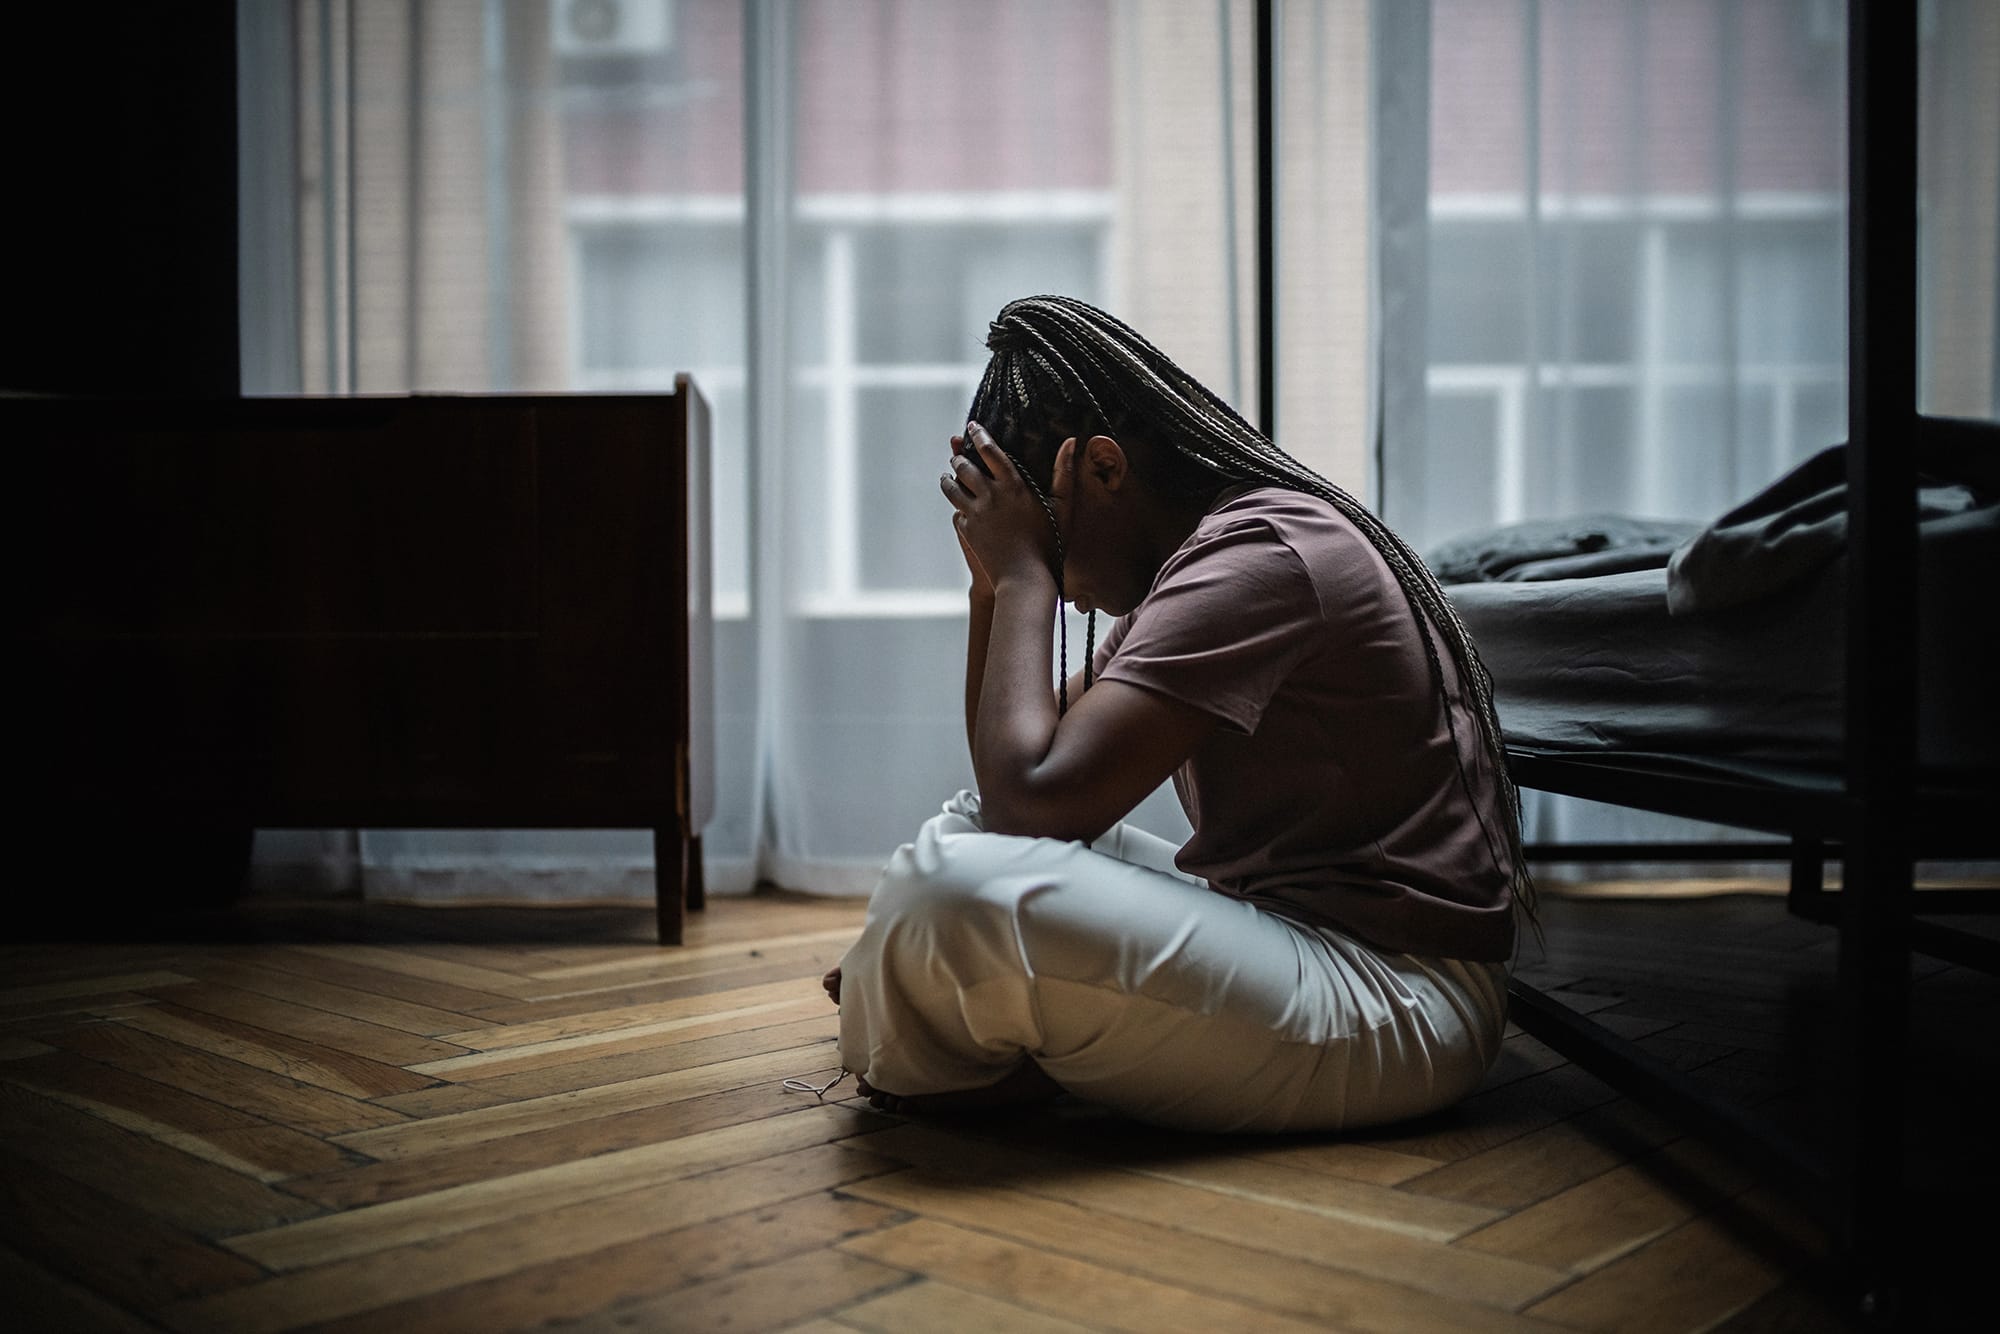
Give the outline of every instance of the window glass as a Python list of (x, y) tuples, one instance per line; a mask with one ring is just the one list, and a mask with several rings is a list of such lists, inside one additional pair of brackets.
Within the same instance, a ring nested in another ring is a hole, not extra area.
[(1739, 288), (1745, 295), (1739, 305), (1741, 355), (1746, 361), (1779, 364), (1813, 363), (1844, 367), (1846, 352), (1845, 228), (1840, 217), (1824, 217), (1804, 220), (1764, 221), (1745, 227)]
[(1090, 298), (1097, 290), (1096, 239), (1091, 229), (1041, 224), (1004, 228), (976, 225), (871, 226), (859, 230), (855, 247), (855, 300), (860, 317), (858, 359), (872, 363), (950, 363), (984, 361), (982, 338), (986, 323), (1008, 299), (1033, 293), (1054, 292)]
[(815, 225), (799, 225), (794, 228), (789, 259), (790, 355), (797, 365), (819, 365), (826, 361), (828, 344), (827, 329), (826, 228)]
[(1724, 356), (1729, 333), (1724, 324), (1725, 258), (1736, 251), (1733, 238), (1719, 236), (1713, 222), (1672, 223), (1664, 228), (1665, 278), (1658, 295), (1662, 305), (1658, 315), (1662, 333), (1661, 352), (1666, 361), (1686, 365), (1714, 365)]
[(915, 523), (869, 522), (858, 526), (858, 575), (861, 586), (871, 590), (962, 590), (968, 582), (966, 567), (950, 525), (947, 504), (938, 487), (945, 463), (951, 424), (964, 414), (973, 385), (867, 388), (855, 395), (860, 428), (859, 485), (869, 514), (920, 515), (931, 521)]
[(1802, 383), (1796, 390), (1794, 413), (1794, 437), (1799, 443), (1798, 455), (1802, 457), (1828, 445), (1844, 441), (1847, 437), (1847, 404), (1844, 374), (1834, 374), (1825, 379)]
[(1635, 396), (1629, 384), (1545, 388), (1540, 395), (1539, 439), (1526, 442), (1527, 475), (1530, 479), (1528, 511), (1535, 516), (1601, 512), (1633, 512), (1632, 462), (1626, 443), (1635, 437)]
[(645, 371), (663, 374), (669, 384), (673, 373), (699, 366), (740, 365), (744, 354), (743, 282), (741, 230), (733, 225), (679, 225), (620, 224), (579, 229), (581, 362), (588, 371)]
[[(1844, 226), (1832, 200), (1800, 199), (1776, 216), (1718, 215), (1694, 201), (1587, 201), (1583, 217), (1548, 219), (1532, 274), (1519, 216), (1434, 218), (1432, 228), (1429, 338), (1433, 459), (1450, 459), (1451, 492), (1465, 497), (1466, 522), (1478, 511), (1520, 517), (1580, 507), (1692, 512), (1754, 489), (1844, 432)], [(1433, 502), (1426, 521), (1449, 524), (1462, 517)], [(1721, 461), (1695, 477), (1685, 461), (1710, 455)], [(1509, 382), (1541, 386), (1532, 400), (1503, 388)]]
[(1519, 363), (1526, 351), (1529, 277), (1522, 225), (1517, 220), (1436, 220), (1431, 227), (1428, 338), (1432, 363)]
[(1428, 399), (1429, 457), (1440, 468), (1448, 469), (1457, 481), (1453, 486), (1428, 488), (1429, 509), (1418, 528), (1428, 534), (1450, 534), (1487, 526), (1492, 520), (1490, 506), (1497, 487), (1497, 452), (1494, 445), (1500, 430), (1500, 400), (1493, 391), (1432, 392)]
[(1579, 222), (1563, 230), (1563, 243), (1544, 259), (1546, 271), (1540, 289), (1542, 327), (1550, 349), (1563, 359), (1583, 363), (1614, 363), (1628, 361), (1635, 355), (1643, 273), (1640, 260), (1639, 231), (1629, 220)]
[[(1742, 363), (1776, 365), (1808, 363), (1842, 365), (1845, 358), (1844, 227), (1837, 216), (1805, 220), (1738, 218), (1726, 223), (1711, 219), (1680, 222), (1666, 226), (1666, 272), (1662, 290), (1664, 347), (1667, 360), (1697, 365), (1717, 363), (1735, 337), (1734, 353)], [(1725, 326), (1725, 303), (1732, 289), (1737, 294), (1733, 328)], [(1731, 255), (1737, 268), (1732, 274), (1723, 267)]]

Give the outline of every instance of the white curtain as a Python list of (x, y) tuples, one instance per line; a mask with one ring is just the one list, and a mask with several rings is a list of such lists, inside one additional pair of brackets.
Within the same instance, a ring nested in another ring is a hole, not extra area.
[[(267, 292), (246, 306), (246, 372), (259, 392), (665, 388), (689, 370), (715, 407), (717, 818), (705, 832), (709, 887), (724, 894), (767, 882), (812, 892), (865, 893), (889, 852), (970, 775), (961, 716), (965, 576), (935, 480), (983, 364), (985, 325), (1010, 296), (1066, 291), (1117, 311), (1245, 411), (1256, 411), (1253, 5), (1245, 0), (289, 0), (243, 6), (246, 125), (245, 277)], [(1337, 482), (1365, 487), (1369, 437), (1369, 0), (1284, 5), (1284, 222), (1280, 438)], [(384, 897), (644, 897), (651, 892), (650, 838), (640, 831), (260, 831), (261, 880), (289, 888), (312, 882)], [(1187, 826), (1165, 788), (1137, 816), (1171, 838)], [(1082, 624), (1071, 622), (1072, 667), (1082, 652)]]
[[(1845, 433), (1845, 31), (1839, 0), (1435, 0), (1400, 6), (1378, 69), (1384, 179), (1377, 193), (1384, 303), (1383, 515), (1423, 551), (1457, 535), (1517, 520), (1603, 514), (1707, 522)], [(1924, 408), (1933, 412), (1990, 417), (1995, 405), (1995, 160), (2000, 131), (2000, 8), (1977, 0), (1927, 0), (1923, 5)], [(1526, 794), (1529, 838), (1549, 842), (1743, 838), (1733, 831), (1540, 794)], [(1651, 871), (1682, 876), (1698, 869), (1674, 864)]]

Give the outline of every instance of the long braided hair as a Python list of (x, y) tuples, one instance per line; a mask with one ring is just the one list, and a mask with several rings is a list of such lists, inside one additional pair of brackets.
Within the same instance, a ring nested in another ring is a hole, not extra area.
[[(1420, 557), (1361, 502), (1292, 457), (1120, 319), (1077, 299), (1046, 294), (1010, 301), (989, 327), (986, 345), (991, 354), (969, 413), (1015, 461), (1055, 522), (1049, 502), (1056, 446), (1064, 439), (1133, 432), (1159, 447), (1149, 459), (1149, 484), (1176, 496), (1213, 495), (1236, 482), (1272, 485), (1322, 498), (1348, 520), (1383, 557), (1412, 611), (1452, 744), (1461, 783), (1476, 813), (1481, 810), (1466, 774), (1433, 625), (1437, 627), (1462, 689), (1466, 691), (1501, 799), (1504, 827), (1497, 835), (1478, 814), (1490, 851), (1531, 923), (1535, 921), (1535, 891), (1522, 846), (1519, 796), (1507, 763), (1489, 675), (1457, 611)], [(1083, 684), (1091, 684), (1095, 611), (1090, 613)], [(1057, 531), (1058, 600), (1063, 600), (1061, 532)], [(1068, 671), (1065, 626), (1062, 671)], [(1069, 707), (1064, 682), (1059, 708)]]

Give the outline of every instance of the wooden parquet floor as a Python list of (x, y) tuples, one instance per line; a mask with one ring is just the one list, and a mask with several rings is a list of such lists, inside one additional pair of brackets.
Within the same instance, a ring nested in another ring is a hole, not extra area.
[[(1421, 1122), (1350, 1137), (1214, 1138), (1151, 1131), (1074, 1103), (950, 1122), (895, 1118), (857, 1102), (850, 1079), (822, 1100), (781, 1082), (833, 1078), (835, 1017), (817, 982), (859, 928), (858, 902), (766, 895), (713, 901), (676, 950), (652, 945), (646, 911), (249, 907), (149, 939), (20, 942), (0, 948), (0, 1316), (7, 1330), (339, 1331), (682, 1330), (1062, 1331), (1807, 1330), (1839, 1327), (1806, 1278), (1823, 1249), (1811, 1220), (1758, 1179), (1515, 1032), (1484, 1088), (1460, 1107)], [(1559, 901), (1548, 905), (1549, 952), (1528, 970), (1680, 1066), (1775, 1114), (1809, 1115), (1831, 934), (1787, 917), (1777, 900), (1742, 897), (1657, 903)], [(1989, 1200), (1992, 1179), (1968, 1167), (1985, 1127), (1975, 1085), (1992, 1074), (1995, 1003), (1990, 982), (1925, 963), (1919, 1013), (1936, 997), (1978, 1059), (1947, 1062), (1930, 1143), (1953, 1184)]]

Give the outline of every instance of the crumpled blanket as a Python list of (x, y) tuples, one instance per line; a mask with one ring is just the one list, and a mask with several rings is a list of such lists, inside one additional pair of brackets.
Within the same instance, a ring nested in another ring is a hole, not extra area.
[(1525, 520), (1463, 534), (1437, 546), (1426, 560), (1439, 582), (1446, 585), (1485, 582), (1538, 582), (1665, 567), (1672, 552), (1703, 529), (1699, 522), (1600, 514), (1569, 518)]
[[(1670, 615), (1688, 615), (1755, 601), (1789, 589), (1839, 557), (1846, 543), (1848, 498), (1846, 444), (1824, 449), (1706, 527), (1673, 553), (1667, 564), (1667, 598)], [(2000, 503), (2000, 449), (1991, 424), (1932, 418), (1918, 438), (1918, 522), (1923, 524)]]

